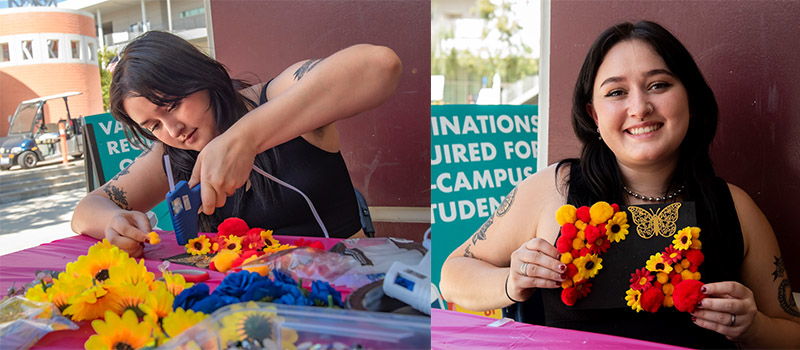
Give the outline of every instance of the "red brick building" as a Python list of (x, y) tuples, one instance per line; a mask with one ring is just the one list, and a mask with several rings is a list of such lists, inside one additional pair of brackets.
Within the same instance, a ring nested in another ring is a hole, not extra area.
[[(28, 7), (4, 9), (0, 10), (0, 136), (7, 135), (9, 127), (8, 116), (12, 115), (20, 102), (29, 99), (72, 91), (82, 92), (82, 95), (69, 98), (70, 113), (74, 117), (103, 113), (103, 108), (97, 52), (98, 46), (96, 35), (94, 17), (86, 12), (48, 7), (44, 8)], [(67, 116), (63, 103), (51, 103), (45, 113), (47, 123), (54, 123)]]

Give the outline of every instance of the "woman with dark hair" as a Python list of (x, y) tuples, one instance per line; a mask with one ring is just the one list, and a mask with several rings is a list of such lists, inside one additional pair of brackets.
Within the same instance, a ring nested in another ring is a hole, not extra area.
[[(580, 159), (567, 159), (534, 174), (509, 193), (493, 216), (468, 240), (451, 254), (442, 267), (441, 291), (448, 300), (471, 310), (485, 310), (514, 306), (523, 312), (533, 307), (529, 299), (536, 290), (541, 291), (545, 323), (550, 326), (610, 334), (696, 348), (762, 347), (797, 347), (800, 343), (800, 315), (789, 290), (770, 272), (782, 267), (779, 248), (772, 229), (761, 211), (743, 190), (716, 177), (709, 155), (709, 147), (716, 131), (718, 109), (713, 93), (687, 50), (672, 34), (656, 23), (644, 21), (635, 24), (622, 23), (605, 30), (591, 47), (579, 74), (574, 93), (572, 116), (574, 130), (583, 145)], [(636, 312), (626, 307), (578, 308), (567, 306), (560, 299), (562, 282), (568, 279), (567, 268), (555, 246), (560, 229), (554, 215), (561, 205), (589, 206), (598, 201), (628, 205), (695, 201), (697, 226), (702, 229), (702, 251), (706, 259), (701, 267), (704, 298), (690, 315), (670, 309), (656, 312)], [(486, 282), (492, 288), (472, 288), (475, 279)]]
[(201, 185), (202, 211), (199, 218), (201, 232), (211, 232), (227, 217), (243, 218), (250, 227), (273, 229), (276, 235), (323, 235), (306, 202), (299, 194), (281, 186), (251, 170), (254, 165), (301, 190), (311, 199), (331, 237), (345, 238), (362, 234), (354, 189), (339, 149), (339, 137), (334, 122), (378, 106), (392, 95), (400, 77), (401, 62), (390, 48), (365, 44), (348, 47), (326, 58), (299, 61), (265, 84), (250, 85), (231, 78), (223, 65), (207, 56), (185, 40), (170, 33), (150, 31), (126, 45), (114, 72), (110, 92), (112, 115), (130, 129), (126, 134), (144, 145), (144, 138), (153, 143), (133, 163), (104, 185), (87, 195), (77, 206), (72, 219), (72, 230), (100, 239), (105, 238), (134, 256), (141, 255), (144, 240), (151, 228), (145, 212), (164, 200), (169, 187), (162, 155), (169, 155), (174, 181), (186, 180), (190, 186)]

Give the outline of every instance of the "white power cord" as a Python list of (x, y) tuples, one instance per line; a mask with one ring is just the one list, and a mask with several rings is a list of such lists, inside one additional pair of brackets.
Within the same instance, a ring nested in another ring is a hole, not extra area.
[(253, 169), (258, 173), (277, 183), (298, 193), (305, 199), (312, 213), (324, 234), (325, 238), (330, 238), (327, 230), (319, 215), (310, 199), (301, 191), (295, 187), (285, 182), (266, 172), (255, 165), (253, 165)]

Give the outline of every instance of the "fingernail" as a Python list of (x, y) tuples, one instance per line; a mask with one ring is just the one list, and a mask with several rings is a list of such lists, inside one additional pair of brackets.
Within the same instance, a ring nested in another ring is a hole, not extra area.
[(555, 286), (561, 286), (561, 283), (556, 281), (555, 283), (554, 281)]
[(692, 317), (692, 321), (695, 322), (697, 321), (697, 318), (696, 317)]
[(562, 280), (566, 280), (567, 278), (567, 277), (566, 273), (562, 273), (560, 276)]
[(702, 305), (702, 301), (698, 301), (696, 304), (697, 307), (701, 307)]
[(705, 294), (707, 292), (707, 288), (704, 286), (702, 287), (701, 288), (701, 292)]
[(560, 271), (565, 271), (566, 267), (564, 264), (560, 264), (558, 267)]
[(562, 256), (563, 255), (559, 253), (557, 256), (557, 259), (560, 260), (560, 259)]

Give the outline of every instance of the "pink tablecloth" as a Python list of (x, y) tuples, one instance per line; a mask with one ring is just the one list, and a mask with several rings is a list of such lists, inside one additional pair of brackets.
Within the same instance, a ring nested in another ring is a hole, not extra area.
[[(0, 291), (4, 295), (12, 285), (19, 287), (34, 280), (36, 270), (64, 270), (67, 263), (76, 261), (79, 256), (87, 254), (88, 248), (98, 241), (86, 236), (76, 236), (58, 240), (53, 242), (6, 255), (0, 256)], [(79, 322), (79, 330), (71, 330), (52, 332), (43, 338), (35, 345), (33, 349), (64, 349), (83, 348), (83, 344), (94, 332), (89, 322)], [(146, 245), (144, 253), (145, 265), (149, 271), (154, 272), (157, 278), (161, 276), (158, 266), (162, 263), (162, 259), (174, 256), (185, 252), (184, 248), (176, 243), (175, 237), (171, 232), (161, 233), (162, 242), (156, 246)], [(225, 274), (209, 270), (210, 279), (206, 281), (212, 291), (224, 280)], [(322, 242), (327, 251), (341, 239), (311, 238), (303, 236), (306, 240)], [(291, 243), (301, 237), (275, 236), (281, 243)], [(198, 269), (190, 266), (172, 264), (169, 270), (184, 269)]]
[(499, 327), (493, 327), (487, 326), (498, 320), (481, 316), (433, 308), (431, 325), (432, 349), (436, 350), (453, 349), (601, 349), (653, 349), (674, 350), (683, 348), (638, 340), (607, 335), (533, 325), (511, 321)]

